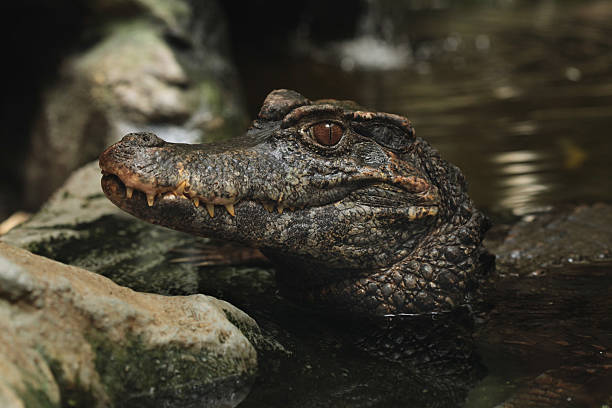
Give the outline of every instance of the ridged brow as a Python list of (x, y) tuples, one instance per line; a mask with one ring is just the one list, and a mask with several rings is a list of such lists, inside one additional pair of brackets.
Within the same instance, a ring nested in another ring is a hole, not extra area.
[(285, 129), (292, 126), (305, 118), (312, 116), (330, 115), (330, 117), (339, 116), (343, 113), (343, 109), (337, 106), (326, 104), (322, 104), (320, 105), (309, 105), (300, 107), (295, 109), (287, 115), (284, 118), (281, 123), (281, 128)]

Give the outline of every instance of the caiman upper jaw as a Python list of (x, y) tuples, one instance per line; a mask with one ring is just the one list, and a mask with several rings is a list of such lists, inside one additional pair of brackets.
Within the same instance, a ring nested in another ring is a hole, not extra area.
[[(151, 133), (132, 133), (127, 135), (119, 142), (109, 147), (100, 155), (99, 164), (103, 174), (102, 184), (105, 194), (120, 207), (124, 207), (121, 202), (126, 199), (132, 199), (135, 190), (144, 193), (148, 207), (154, 206), (156, 199), (190, 199), (197, 208), (203, 202), (210, 217), (214, 217), (215, 211), (215, 204), (224, 206), (228, 213), (233, 216), (235, 215), (234, 205), (236, 201), (231, 197), (222, 198), (206, 201), (197, 191), (193, 190), (189, 180), (189, 175), (185, 174), (182, 162), (170, 163), (162, 157), (154, 148), (162, 148), (170, 144)], [(152, 163), (161, 167), (161, 171), (154, 171), (146, 176), (145, 166), (138, 166), (138, 154), (145, 154), (150, 161), (156, 152), (159, 156), (157, 161), (153, 160)], [(122, 197), (117, 196), (121, 190)]]
[[(244, 191), (239, 188), (247, 183), (223, 181), (223, 168), (216, 169), (210, 164), (203, 163), (207, 157), (204, 148), (198, 150), (196, 145), (186, 145), (167, 143), (152, 133), (133, 133), (127, 135), (120, 141), (109, 147), (100, 155), (99, 164), (103, 174), (102, 184), (106, 195), (117, 205), (122, 208), (126, 207), (135, 208), (134, 204), (127, 206), (124, 201), (133, 197), (135, 191), (142, 192), (146, 197), (147, 206), (151, 207), (159, 200), (189, 199), (197, 209), (202, 203), (210, 217), (215, 217), (215, 205), (223, 206), (231, 216), (235, 216), (235, 205), (244, 198)], [(261, 200), (260, 205), (269, 212), (277, 211), (280, 215), (286, 209), (295, 211), (295, 207), (283, 202), (282, 192), (276, 200)], [(219, 179), (208, 183), (201, 178), (202, 169), (208, 166), (212, 175), (219, 171)], [(115, 184), (119, 183), (121, 188)]]

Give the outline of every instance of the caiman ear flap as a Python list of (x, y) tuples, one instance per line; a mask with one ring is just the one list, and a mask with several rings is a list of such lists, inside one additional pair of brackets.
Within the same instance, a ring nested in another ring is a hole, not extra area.
[(280, 89), (270, 92), (266, 98), (258, 115), (258, 118), (262, 120), (275, 121), (280, 120), (292, 110), (298, 107), (311, 104), (310, 100), (309, 100), (297, 92), (285, 89)]

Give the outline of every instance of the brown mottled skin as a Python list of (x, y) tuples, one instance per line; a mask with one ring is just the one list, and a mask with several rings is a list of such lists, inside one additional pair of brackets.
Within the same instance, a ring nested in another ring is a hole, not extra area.
[(258, 116), (244, 136), (217, 144), (192, 145), (168, 143), (149, 133), (129, 134), (101, 154), (102, 186), (108, 198), (125, 211), (150, 222), (198, 235), (222, 238), (258, 248), (276, 265), (279, 285), (287, 296), (311, 307), (355, 318), (400, 314), (428, 314), (448, 311), (470, 302), (479, 278), (490, 262), (481, 244), (489, 223), (468, 197), (464, 177), (458, 168), (442, 159), (437, 151), (416, 135), (408, 119), (396, 115), (363, 110), (351, 102), (327, 100), (313, 102), (292, 90), (276, 90), (268, 95)]

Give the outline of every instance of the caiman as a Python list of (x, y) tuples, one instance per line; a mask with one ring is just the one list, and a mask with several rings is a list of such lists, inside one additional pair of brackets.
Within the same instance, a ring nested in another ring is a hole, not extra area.
[[(257, 118), (244, 136), (220, 143), (195, 145), (168, 143), (151, 133), (130, 133), (100, 155), (103, 190), (111, 201), (127, 212), (152, 223), (197, 235), (233, 241), (261, 250), (275, 265), (278, 285), (286, 297), (306, 307), (360, 322), (411, 319), (408, 331), (401, 331), (403, 342), (394, 341), (393, 351), (424, 363), (420, 367), (433, 367), (426, 380), (430, 385), (442, 378), (442, 389), (454, 389), (449, 407), (464, 400), (469, 384), (457, 385), (457, 381), (470, 383), (471, 347), (465, 337), (455, 336), (458, 341), (445, 342), (456, 328), (417, 330), (417, 318), (426, 326), (446, 315), (453, 319), (482, 299), (479, 284), (487, 282), (494, 262), (482, 244), (490, 222), (469, 198), (463, 174), (416, 134), (408, 119), (398, 115), (368, 111), (349, 101), (325, 100), (312, 101), (291, 90), (275, 90), (267, 96)], [(529, 336), (536, 329), (528, 324), (526, 339), (516, 342), (537, 354), (553, 347), (566, 347), (564, 364), (535, 378), (531, 385), (499, 407), (525, 407), (596, 406), (586, 402), (593, 396), (582, 384), (593, 383), (602, 390), (609, 381), (609, 355), (590, 336), (574, 336), (571, 345), (563, 339)], [(491, 313), (504, 316), (499, 344), (512, 345), (516, 334), (505, 334), (515, 323), (512, 316), (541, 315), (541, 301), (534, 308), (523, 301), (507, 302), (517, 296), (513, 286), (490, 293), (496, 299), (507, 299)], [(549, 294), (536, 297), (547, 305), (567, 295)], [(571, 357), (594, 354), (595, 358), (577, 362)], [(389, 350), (388, 336), (383, 335), (383, 349)], [(437, 352), (432, 345), (440, 340), (445, 343)], [(413, 333), (417, 343), (405, 340)], [(548, 326), (537, 320), (536, 327)]]
[(276, 266), (278, 283), (284, 294), (299, 303), (331, 313), (360, 319), (402, 314), (437, 314), (470, 304), (480, 278), (492, 263), (481, 243), (490, 223), (470, 200), (463, 174), (457, 167), (442, 159), (437, 151), (416, 134), (409, 120), (398, 115), (368, 111), (349, 101), (325, 100), (312, 101), (292, 90), (274, 90), (267, 97), (256, 119), (244, 136), (215, 144), (188, 144), (168, 143), (151, 133), (131, 133), (102, 153), (99, 162), (103, 173), (102, 188), (110, 200), (125, 211), (152, 223), (197, 235), (235, 241), (261, 250)]

